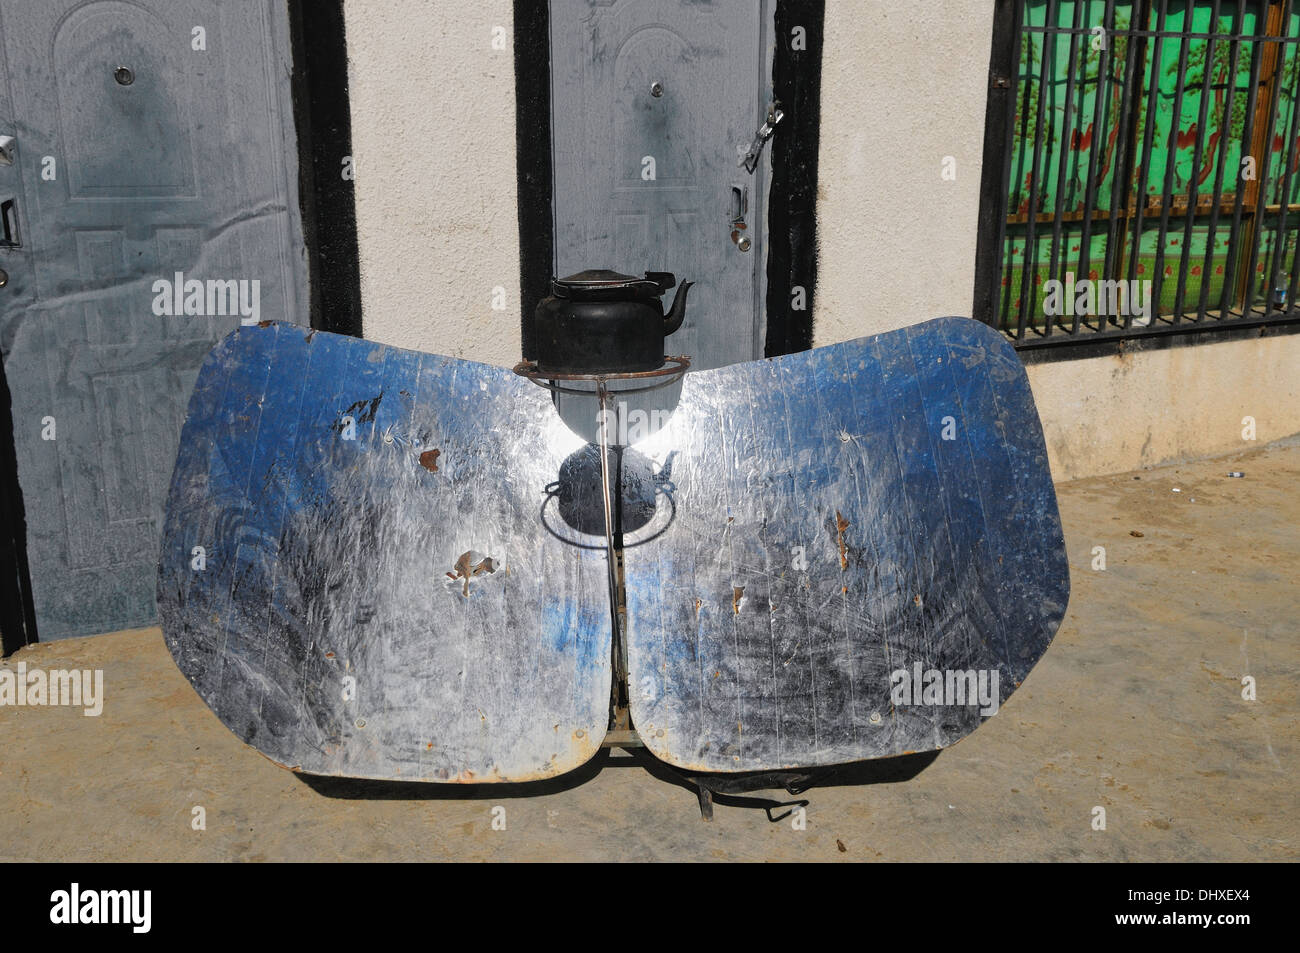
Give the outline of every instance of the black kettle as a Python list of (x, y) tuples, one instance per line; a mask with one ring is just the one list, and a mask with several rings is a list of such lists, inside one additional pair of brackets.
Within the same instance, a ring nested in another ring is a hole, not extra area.
[(661, 296), (677, 283), (673, 274), (664, 272), (646, 272), (642, 278), (604, 270), (588, 270), (567, 277), (551, 279), (551, 295), (540, 302), (535, 311), (532, 333), (532, 346), (539, 373), (578, 374), (627, 373), (654, 370), (664, 364), (664, 339), (680, 327), (684, 319), (687, 294), (693, 282), (683, 281), (667, 314), (663, 311)]

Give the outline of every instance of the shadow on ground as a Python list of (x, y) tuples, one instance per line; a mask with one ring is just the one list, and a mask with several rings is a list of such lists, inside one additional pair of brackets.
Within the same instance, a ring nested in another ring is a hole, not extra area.
[[(785, 817), (771, 814), (776, 809), (809, 803), (753, 796), (758, 791), (780, 791), (785, 785), (770, 772), (745, 772), (728, 775), (713, 774), (699, 775), (680, 772), (641, 749), (621, 749), (622, 755), (603, 747), (596, 756), (578, 769), (554, 778), (534, 782), (448, 785), (323, 776), (296, 772), (295, 777), (321, 796), (344, 800), (453, 801), (543, 797), (570, 791), (595, 780), (604, 770), (640, 769), (663, 783), (675, 784), (697, 796), (700, 787), (695, 778), (711, 789), (713, 802), (724, 806), (763, 809), (774, 822)], [(938, 758), (940, 750), (849, 764), (788, 772), (790, 786), (785, 793), (804, 794), (819, 788), (897, 783), (912, 780)]]

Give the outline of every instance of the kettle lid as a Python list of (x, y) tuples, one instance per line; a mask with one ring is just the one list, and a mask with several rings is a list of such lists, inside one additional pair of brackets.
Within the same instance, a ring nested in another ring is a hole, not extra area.
[(658, 297), (677, 283), (672, 273), (647, 271), (642, 278), (605, 269), (589, 269), (566, 277), (552, 279), (552, 294), (567, 298), (635, 298)]

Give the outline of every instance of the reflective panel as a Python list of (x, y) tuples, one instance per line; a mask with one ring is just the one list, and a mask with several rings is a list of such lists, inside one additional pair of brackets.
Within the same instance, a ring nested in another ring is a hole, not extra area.
[(565, 461), (585, 447), (561, 422), (545, 392), (506, 370), (283, 325), (240, 328), (217, 346), (204, 363), (192, 398), (171, 485), (158, 581), (159, 608), (166, 640), (180, 668), (220, 719), (239, 737), (282, 765), (317, 774), (451, 782), (518, 781), (548, 777), (573, 769), (593, 756), (606, 732), (611, 684), (609, 609), (601, 527), (546, 529), (558, 495), (573, 512), (590, 511), (590, 483), (564, 480)]
[[(234, 332), (207, 357), (193, 395), (171, 488), (157, 596), (165, 634), (179, 666), (230, 730), (279, 763), (314, 773), (434, 781), (519, 781), (559, 775), (592, 757), (609, 725), (612, 661), (599, 452), (567, 426), (546, 392), (503, 369), (270, 323)], [(1001, 335), (969, 319), (941, 319), (903, 330), (771, 360), (690, 374), (647, 412), (622, 415), (611, 468), (618, 480), (616, 537), (623, 548), (631, 716), (649, 751), (669, 764), (695, 771), (753, 771), (811, 767), (942, 748), (995, 713), (1046, 649), (1066, 609), (1069, 570), (1042, 435), (1022, 364)]]
[(625, 553), (632, 718), (651, 753), (673, 765), (699, 771), (748, 771), (825, 765), (940, 748), (959, 740), (997, 710), (1042, 655), (1062, 619), (1068, 598), (1068, 566), (1040, 425), (1021, 361), (1000, 334), (970, 319), (949, 318), (803, 353), (689, 374), (668, 426), (634, 448), (657, 465), (671, 462), (672, 523)]

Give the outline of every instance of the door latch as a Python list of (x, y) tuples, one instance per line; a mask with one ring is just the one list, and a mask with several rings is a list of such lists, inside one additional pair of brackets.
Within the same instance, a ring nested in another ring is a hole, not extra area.
[(784, 118), (784, 113), (779, 107), (779, 103), (775, 102), (769, 103), (766, 121), (760, 126), (745, 155), (737, 163), (742, 166), (752, 175), (755, 171), (764, 145), (774, 134), (776, 125)]
[(21, 248), (19, 233), (16, 199), (7, 199), (0, 203), (0, 248)]

